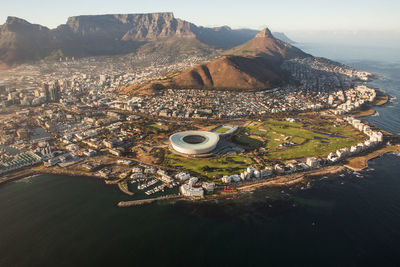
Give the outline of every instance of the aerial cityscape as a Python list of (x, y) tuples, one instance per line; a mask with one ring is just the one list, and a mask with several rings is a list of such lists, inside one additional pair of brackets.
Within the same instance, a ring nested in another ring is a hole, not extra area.
[[(0, 31), (0, 190), (22, 185), (21, 181), (28, 181), (27, 185), (41, 180), (61, 181), (64, 188), (66, 193), (78, 192), (66, 181), (95, 181), (93, 192), (101, 184), (117, 195), (106, 201), (110, 214), (153, 214), (163, 220), (167, 218), (161, 209), (170, 209), (177, 216), (194, 216), (217, 223), (210, 213), (236, 205), (246, 214), (255, 207), (243, 208), (244, 203), (255, 203), (270, 210), (276, 205), (274, 213), (251, 215), (267, 221), (289, 216), (298, 205), (303, 206), (308, 203), (288, 201), (292, 194), (317, 191), (317, 181), (342, 184), (352, 175), (359, 178), (374, 170), (375, 161), (389, 155), (400, 155), (398, 118), (388, 109), (397, 107), (397, 86), (390, 84), (390, 76), (380, 70), (378, 61), (339, 62), (323, 56), (282, 32), (273, 32), (267, 27), (259, 29), (201, 26), (177, 17), (171, 12), (112, 14), (107, 15), (88, 15), (70, 16), (65, 23), (51, 29), (8, 14)], [(0, 266), (55, 265), (56, 251), (46, 259), (40, 256), (16, 260), (6, 246), (0, 246)], [(226, 257), (196, 246), (196, 251), (209, 255), (214, 260), (200, 259), (193, 265), (207, 266), (244, 265), (261, 265), (263, 261), (255, 251), (250, 252), (256, 258), (245, 263), (241, 256), (234, 264)], [(116, 261), (104, 255), (100, 257), (83, 259), (76, 254), (70, 259), (62, 257), (61, 266), (100, 265), (110, 262), (130, 265), (124, 257)], [(352, 258), (349, 265), (362, 266), (369, 257), (375, 262), (374, 256), (342, 256), (334, 265), (345, 265), (344, 257)], [(322, 251), (314, 261), (296, 263), (292, 258), (279, 264), (274, 256), (273, 265), (322, 265)], [(174, 253), (164, 262), (142, 262), (149, 266), (175, 265), (179, 257)], [(12, 233), (0, 220), (4, 233), (4, 238)], [(383, 113), (395, 117), (389, 122), (376, 120), (385, 118)], [(121, 252), (129, 247), (122, 238), (112, 244), (125, 244)], [(89, 238), (76, 241), (80, 244), (97, 242)], [(389, 257), (387, 266), (395, 266), (399, 263)], [(316, 230), (318, 218), (307, 223)], [(180, 239), (178, 231), (166, 229), (172, 235)], [(151, 246), (140, 248), (146, 256)], [(188, 242), (189, 236), (182, 235), (182, 242)], [(208, 244), (214, 244), (215, 239), (208, 237)], [(190, 222), (191, 228), (197, 228), (198, 224)], [(78, 204), (75, 212), (85, 207)], [(248, 242), (243, 234), (240, 242)], [(68, 215), (67, 206), (60, 206)], [(109, 228), (119, 228), (115, 225), (108, 223)], [(229, 217), (243, 216), (223, 213)], [(132, 257), (141, 257), (132, 251)], [(246, 221), (246, 228), (253, 224)]]

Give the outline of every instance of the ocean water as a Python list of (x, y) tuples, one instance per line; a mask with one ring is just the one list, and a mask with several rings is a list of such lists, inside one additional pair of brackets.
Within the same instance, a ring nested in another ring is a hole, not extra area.
[(383, 107), (375, 107), (377, 113), (373, 116), (363, 118), (380, 128), (395, 134), (400, 134), (400, 107), (399, 103), (400, 95), (400, 44), (394, 47), (372, 47), (367, 44), (365, 46), (349, 45), (309, 44), (298, 44), (301, 49), (316, 56), (326, 57), (348, 65), (360, 70), (367, 71), (378, 75), (381, 77), (369, 83), (369, 85), (375, 88), (379, 88), (383, 91), (392, 96), (391, 102)]
[[(123, 209), (116, 207), (116, 203), (129, 198), (118, 191), (117, 187), (105, 185), (101, 180), (82, 177), (50, 176), (45, 175), (13, 182), (0, 186), (0, 266), (278, 266), (400, 266), (400, 260), (400, 156), (389, 154), (371, 161), (369, 170), (357, 173), (350, 172), (340, 176), (324, 177), (288, 188), (273, 188), (263, 189), (237, 199), (220, 200), (216, 202), (193, 202), (179, 201)], [(380, 58), (364, 60), (348, 57), (341, 59), (325, 52), (324, 56), (382, 75), (382, 79), (373, 82), (374, 86), (383, 87), (389, 93), (395, 96), (400, 95), (400, 64)], [(391, 104), (378, 109), (379, 116), (366, 118), (373, 124), (396, 133), (400, 133), (400, 106), (395, 99)], [(307, 52), (327, 51), (326, 48), (308, 46)]]

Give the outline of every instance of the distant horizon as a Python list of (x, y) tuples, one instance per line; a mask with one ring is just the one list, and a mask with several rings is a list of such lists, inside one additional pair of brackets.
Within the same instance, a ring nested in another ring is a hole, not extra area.
[[(261, 25), (257, 27), (252, 27), (242, 26), (234, 27), (230, 25), (215, 25), (217, 24), (205, 25), (197, 24), (192, 21), (183, 19), (198, 26), (209, 27), (222, 27), (227, 26), (233, 29), (242, 29), (261, 30), (268, 27), (273, 32), (282, 32), (289, 38), (296, 42), (302, 43), (313, 42), (311, 43), (326, 42), (341, 44), (347, 44), (369, 46), (376, 46), (377, 43), (381, 46), (391, 46), (399, 44), (400, 46), (400, 29), (394, 29), (390, 30), (384, 29), (379, 30), (367, 29), (354, 30), (350, 29), (281, 29), (273, 28), (269, 25)], [(160, 11), (156, 12), (121, 13), (91, 14), (86, 14), (70, 16), (66, 18), (64, 22), (54, 27), (48, 27), (48, 26), (28, 19), (23, 17), (15, 16), (7, 16), (2, 24), (0, 20), (0, 25), (4, 24), (8, 17), (15, 17), (26, 20), (30, 23), (39, 25), (54, 29), (60, 25), (65, 24), (69, 17), (86, 16), (118, 15), (135, 14), (166, 13), (173, 13), (175, 18), (182, 19), (173, 12), (171, 11)]]
[(25, 20), (30, 23), (40, 25), (46, 27), (50, 29), (54, 29), (61, 25), (66, 24), (70, 17), (89, 16), (95, 16), (118, 15), (143, 14), (166, 13), (172, 13), (176, 19), (180, 19), (194, 24), (197, 26), (212, 28), (221, 27), (229, 27), (232, 29), (242, 29), (261, 30), (268, 27), (271, 31), (278, 32), (305, 32), (309, 33), (328, 32), (353, 33), (369, 32), (382, 33), (386, 32), (391, 33), (400, 33), (400, 27), (397, 29), (344, 29), (340, 28), (310, 29), (289, 29), (277, 29), (273, 28), (266, 24), (262, 25), (254, 26), (234, 26), (226, 24), (222, 25), (216, 24), (208, 24), (204, 25), (195, 23), (193, 21), (176, 16), (175, 12), (169, 11), (158, 11), (154, 12), (148, 12), (126, 13), (108, 13), (88, 14), (84, 14), (67, 16), (64, 22), (56, 25), (48, 25), (22, 17), (23, 16), (8, 15), (2, 20), (0, 20), (0, 25), (4, 25), (9, 17), (13, 17)]
[[(149, 14), (153, 14), (172, 13), (176, 19), (181, 19), (199, 26), (211, 28), (224, 27), (229, 27), (233, 29), (243, 29), (260, 30), (268, 28), (272, 31), (277, 32), (284, 31), (279, 29), (274, 29), (267, 25), (261, 25), (253, 27), (249, 26), (239, 26), (235, 27), (226, 24), (222, 25), (212, 24), (204, 25), (193, 23), (192, 21), (180, 18), (176, 16), (174, 12), (170, 11), (160, 11), (156, 12), (149, 12), (127, 13), (114, 13), (92, 14), (87, 14), (75, 15), (66, 17), (65, 21), (59, 24), (52, 27), (48, 25), (43, 24), (39, 22), (32, 21), (24, 17), (9, 15), (5, 17), (3, 21), (0, 20), (0, 25), (4, 25), (9, 17), (13, 17), (17, 18), (22, 19), (32, 24), (40, 25), (46, 27), (50, 29), (54, 29), (61, 25), (66, 24), (70, 17), (91, 16), (103, 16), (116, 15)], [(286, 29), (287, 31), (294, 32), (305, 32), (309, 33), (328, 32), (348, 33), (353, 34), (361, 33), (366, 32), (378, 32), (376, 33), (391, 32), (389, 33), (395, 32), (400, 33), (400, 29), (382, 29), (378, 30), (368, 29), (341, 29)]]
[(310, 0), (300, 3), (295, 0), (272, 1), (248, 0), (245, 5), (237, 0), (215, 2), (210, 0), (205, 0), (201, 3), (190, 3), (180, 0), (173, 0), (168, 3), (157, 0), (149, 0), (144, 3), (140, 2), (124, 0), (115, 0), (111, 3), (102, 0), (98, 1), (90, 0), (84, 1), (72, 0), (68, 2), (56, 2), (45, 0), (33, 3), (28, 0), (20, 0), (8, 3), (0, 9), (0, 24), (4, 24), (8, 16), (22, 18), (34, 24), (38, 24), (53, 29), (67, 21), (68, 17), (77, 16), (119, 14), (139, 14), (172, 12), (176, 18), (191, 22), (199, 26), (212, 27), (228, 26), (234, 29), (245, 28), (259, 30), (267, 26), (274, 31), (357, 31), (400, 32), (400, 17), (396, 14), (400, 7), (400, 3), (394, 0), (383, 0), (378, 2), (370, 0), (338, 0), (333, 3), (328, 3), (315, 0)]

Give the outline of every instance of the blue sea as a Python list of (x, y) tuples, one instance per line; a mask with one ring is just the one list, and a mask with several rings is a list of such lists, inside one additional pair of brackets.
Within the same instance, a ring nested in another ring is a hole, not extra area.
[[(114, 187), (92, 178), (42, 175), (13, 182), (0, 186), (0, 266), (400, 266), (400, 156), (387, 154), (370, 162), (368, 170), (357, 173), (349, 172), (344, 175), (323, 177), (309, 181), (309, 186), (297, 185), (292, 187), (263, 189), (237, 199), (229, 199), (212, 202), (183, 202), (162, 203), (123, 209), (116, 206), (119, 201), (127, 198)], [(329, 45), (300, 45), (306, 52), (340, 61), (360, 69), (379, 74), (382, 78), (371, 83), (395, 97), (400, 97), (400, 60), (378, 53), (374, 56), (368, 47), (363, 60), (361, 49), (352, 58), (352, 47), (332, 52)], [(391, 103), (377, 109), (379, 115), (365, 118), (376, 126), (395, 133), (400, 133), (400, 105), (394, 97)]]

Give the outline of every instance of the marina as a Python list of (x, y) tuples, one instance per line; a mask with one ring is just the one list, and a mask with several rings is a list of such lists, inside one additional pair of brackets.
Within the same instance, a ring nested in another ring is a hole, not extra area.
[(157, 179), (153, 179), (148, 182), (146, 182), (142, 184), (138, 184), (137, 189), (139, 190), (143, 190), (154, 185), (158, 182), (160, 181)]
[(167, 186), (165, 184), (161, 184), (163, 185), (160, 185), (152, 189), (145, 192), (146, 195), (151, 195), (153, 194), (161, 191), (164, 192), (164, 188)]

